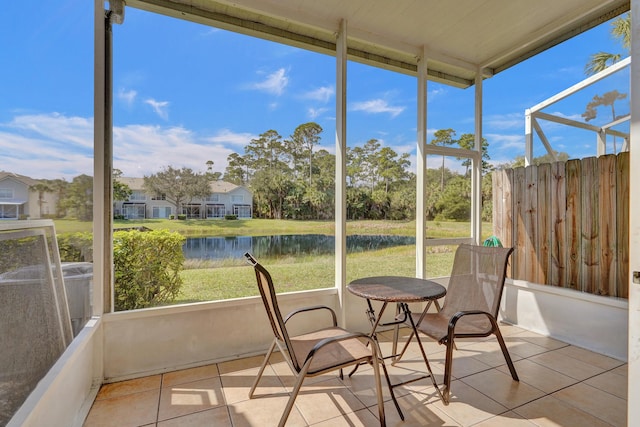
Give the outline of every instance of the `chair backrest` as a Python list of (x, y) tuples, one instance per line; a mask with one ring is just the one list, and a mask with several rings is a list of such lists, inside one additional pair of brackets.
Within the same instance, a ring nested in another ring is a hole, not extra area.
[(461, 244), (456, 251), (451, 276), (442, 310), (443, 314), (450, 316), (459, 311), (472, 310), (480, 310), (490, 313), (496, 318), (498, 314), (499, 306), (504, 286), (508, 258), (513, 251), (513, 248), (479, 246), (466, 244)]
[(280, 309), (279, 309), (275, 290), (270, 273), (248, 252), (244, 254), (248, 262), (254, 267), (258, 288), (275, 337), (278, 342), (281, 351), (287, 351), (289, 359), (292, 363), (294, 368), (299, 371), (300, 367), (293, 351), (291, 351), (291, 343)]

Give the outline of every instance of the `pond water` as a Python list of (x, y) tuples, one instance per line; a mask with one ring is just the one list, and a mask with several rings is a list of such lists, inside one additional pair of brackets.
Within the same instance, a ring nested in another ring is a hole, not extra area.
[[(245, 252), (249, 252), (259, 258), (267, 255), (271, 257), (294, 255), (294, 256), (334, 254), (334, 236), (328, 235), (314, 234), (310, 235), (243, 236), (233, 237), (210, 237), (188, 238), (183, 246), (183, 252), (186, 259), (197, 259), (220, 260), (232, 258), (241, 258)], [(411, 236), (377, 235), (349, 235), (346, 244), (348, 253), (368, 251), (398, 246), (415, 244), (415, 238)]]

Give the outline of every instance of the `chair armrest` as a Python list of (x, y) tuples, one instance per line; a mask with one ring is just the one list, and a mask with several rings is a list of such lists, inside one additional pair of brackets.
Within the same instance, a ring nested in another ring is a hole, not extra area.
[(289, 319), (298, 314), (306, 312), (318, 310), (322, 309), (327, 310), (331, 313), (332, 319), (332, 326), (337, 326), (337, 319), (334, 310), (327, 306), (322, 305), (312, 306), (305, 307), (295, 310), (288, 314), (284, 320), (285, 325)]
[(469, 315), (482, 315), (486, 316), (491, 323), (492, 324), (492, 328), (495, 327), (496, 321), (492, 314), (488, 312), (480, 310), (469, 310), (465, 311), (460, 311), (455, 313), (451, 318), (448, 325), (448, 339), (450, 340), (453, 338), (455, 327), (458, 321), (463, 317)]

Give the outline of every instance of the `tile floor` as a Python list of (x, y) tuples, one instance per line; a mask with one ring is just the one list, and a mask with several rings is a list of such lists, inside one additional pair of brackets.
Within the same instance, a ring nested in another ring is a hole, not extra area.
[[(406, 420), (401, 422), (385, 385), (385, 411), (388, 426), (626, 426), (627, 365), (623, 362), (508, 325), (502, 325), (501, 329), (520, 378), (520, 383), (513, 381), (495, 339), (458, 341), (454, 356), (451, 404), (446, 406), (438, 399), (428, 378), (395, 389)], [(263, 357), (247, 358), (116, 383), (102, 385), (83, 427), (110, 426), (182, 426), (276, 426), (286, 403), (294, 379), (286, 363), (278, 353), (272, 359), (253, 399), (248, 400), (248, 393)], [(303, 386), (286, 426), (378, 426), (372, 368), (363, 366), (351, 378), (339, 379), (337, 375), (325, 375), (308, 379)], [(406, 355), (394, 366), (387, 360), (392, 383), (410, 378), (425, 369), (416, 345), (412, 343)], [(444, 348), (425, 338), (423, 342), (439, 385), (444, 371)], [(386, 332), (379, 335), (384, 355), (390, 353), (391, 332)]]

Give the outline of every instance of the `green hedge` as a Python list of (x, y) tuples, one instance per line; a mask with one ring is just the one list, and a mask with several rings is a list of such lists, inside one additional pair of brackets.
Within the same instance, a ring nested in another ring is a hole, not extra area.
[(174, 300), (179, 293), (182, 283), (180, 273), (183, 269), (184, 257), (182, 248), (185, 238), (180, 234), (163, 230), (146, 232), (134, 231), (123, 231), (115, 232), (113, 246), (114, 253), (115, 311), (136, 309), (161, 305)]
[[(131, 310), (166, 304), (176, 298), (182, 285), (180, 274), (183, 268), (184, 257), (182, 248), (185, 238), (178, 233), (165, 230), (155, 231), (143, 231), (135, 229), (123, 231), (115, 231), (113, 235), (114, 265), (115, 311)], [(92, 233), (70, 233), (57, 236), (61, 261), (66, 262), (92, 261)]]

